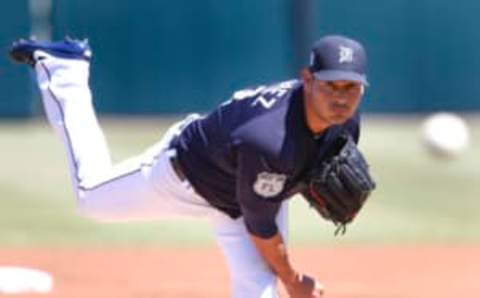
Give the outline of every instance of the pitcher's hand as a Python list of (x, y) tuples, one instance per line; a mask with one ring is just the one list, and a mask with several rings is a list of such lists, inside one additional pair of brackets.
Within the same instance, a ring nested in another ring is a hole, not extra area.
[(297, 274), (294, 280), (285, 285), (290, 298), (324, 298), (324, 289), (322, 285), (313, 278), (308, 276), (304, 274)]

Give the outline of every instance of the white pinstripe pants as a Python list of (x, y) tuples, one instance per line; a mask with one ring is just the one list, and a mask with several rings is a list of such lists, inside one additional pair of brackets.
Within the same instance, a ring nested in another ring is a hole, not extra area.
[[(246, 230), (242, 218), (234, 220), (212, 207), (192, 189), (188, 182), (182, 182), (176, 175), (170, 163), (170, 156), (176, 153), (168, 148), (171, 138), (180, 131), (182, 122), (173, 125), (160, 141), (140, 155), (113, 166), (106, 141), (98, 122), (92, 104), (92, 97), (88, 82), (89, 78), (89, 62), (77, 60), (59, 59), (37, 51), (34, 55), (44, 57), (35, 66), (38, 83), (48, 120), (62, 141), (66, 150), (71, 179), (79, 211), (84, 215), (104, 221), (122, 221), (156, 219), (174, 217), (203, 217), (211, 220), (218, 244), (225, 255), (232, 282), (232, 298), (273, 298), (278, 297), (275, 277), (256, 250)], [(283, 236), (287, 239), (287, 209), (285, 204), (282, 208), (277, 220)]]

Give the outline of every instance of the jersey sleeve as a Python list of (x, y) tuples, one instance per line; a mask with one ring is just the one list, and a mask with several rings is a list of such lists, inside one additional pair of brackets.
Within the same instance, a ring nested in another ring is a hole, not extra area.
[(280, 191), (278, 184), (276, 189), (270, 190), (270, 192), (263, 193), (259, 189), (261, 181), (259, 180), (262, 175), (269, 175), (271, 170), (259, 154), (255, 154), (247, 150), (244, 150), (238, 153), (238, 172), (236, 190), (237, 200), (240, 206), (246, 227), (249, 233), (262, 238), (270, 238), (278, 232), (278, 228), (276, 222), (276, 217), (281, 205), (281, 200), (276, 197), (274, 193)]

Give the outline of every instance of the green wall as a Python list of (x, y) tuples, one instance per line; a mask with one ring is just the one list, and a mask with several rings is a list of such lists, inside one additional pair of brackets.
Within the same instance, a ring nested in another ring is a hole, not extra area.
[(289, 78), (289, 58), (291, 51), (289, 44), (290, 17), (288, 7), (288, 0), (248, 0), (236, 1), (214, 0), (199, 1), (181, 0), (174, 1), (156, 0), (142, 0), (133, 5), (131, 1), (121, 0), (72, 0), (68, 1), (57, 1), (54, 14), (55, 24), (55, 37), (59, 38), (66, 34), (89, 37), (94, 53), (92, 83), (99, 110), (105, 112), (128, 113), (186, 112), (207, 109), (228, 98), (235, 89), (259, 83)]
[(0, 13), (1, 26), (0, 27), (0, 47), (2, 54), (0, 57), (0, 86), (2, 91), (0, 97), (0, 117), (23, 117), (31, 114), (31, 90), (32, 84), (29, 78), (29, 71), (24, 67), (20, 67), (11, 63), (8, 58), (8, 49), (13, 41), (21, 37), (28, 37), (30, 24), (29, 18), (27, 1), (8, 1), (8, 4), (3, 3)]
[[(480, 111), (480, 20), (477, 16), (480, 6), (480, 1), (412, 0), (367, 1), (327, 0), (249, 0), (235, 1), (215, 0), (193, 1), (140, 0), (135, 2), (127, 0), (54, 0), (52, 22), (55, 40), (67, 35), (74, 37), (89, 37), (94, 53), (91, 81), (98, 111), (105, 113), (134, 114), (180, 113), (208, 110), (229, 97), (234, 90), (256, 84), (282, 80), (297, 76), (299, 67), (307, 63), (309, 47), (315, 39), (327, 33), (339, 33), (352, 36), (364, 42), (369, 53), (371, 84), (362, 109), (373, 112), (422, 112), (439, 110)], [(13, 66), (3, 54), (0, 58), (0, 83), (4, 89), (0, 103), (0, 116), (29, 116), (38, 106), (37, 97), (30, 95), (34, 85), (26, 68)], [(5, 51), (12, 40), (29, 35), (30, 25), (27, 1), (10, 1), (1, 12), (0, 45)]]

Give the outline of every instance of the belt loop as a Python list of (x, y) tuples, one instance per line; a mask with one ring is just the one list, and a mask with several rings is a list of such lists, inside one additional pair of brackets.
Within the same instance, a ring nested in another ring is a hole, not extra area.
[(166, 155), (168, 156), (169, 160), (174, 157), (177, 157), (177, 153), (176, 149), (172, 148), (170, 148), (166, 150)]

